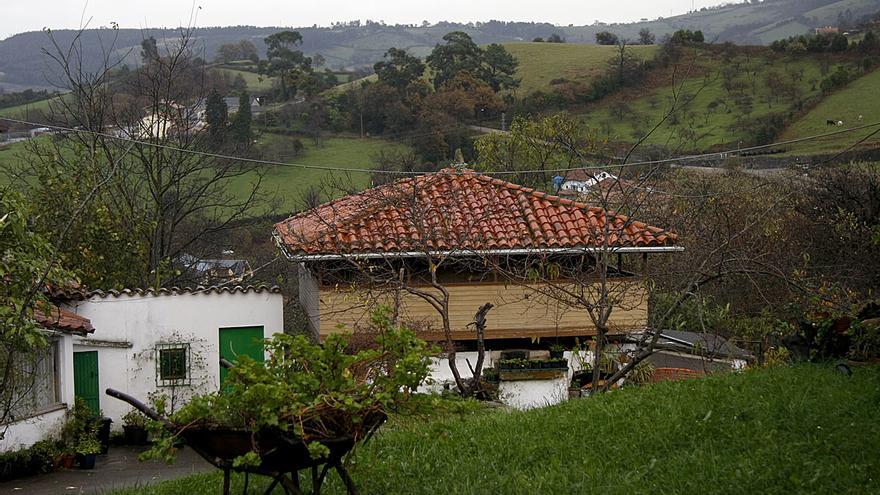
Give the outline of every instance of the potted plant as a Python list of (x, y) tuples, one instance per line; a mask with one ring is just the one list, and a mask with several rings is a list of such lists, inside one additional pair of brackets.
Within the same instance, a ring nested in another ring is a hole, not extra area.
[(147, 417), (139, 411), (133, 409), (122, 417), (125, 443), (129, 445), (146, 445), (148, 442), (147, 421)]
[(565, 349), (562, 345), (557, 343), (550, 346), (549, 350), (551, 359), (558, 359), (563, 358)]
[(81, 469), (94, 469), (97, 455), (101, 452), (101, 445), (97, 438), (97, 434), (93, 431), (82, 435), (76, 447), (76, 452), (79, 457), (79, 465)]

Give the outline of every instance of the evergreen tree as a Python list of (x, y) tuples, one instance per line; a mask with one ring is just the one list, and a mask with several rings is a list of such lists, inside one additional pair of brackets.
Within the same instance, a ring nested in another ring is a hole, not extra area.
[(252, 120), (252, 116), (250, 102), (250, 96), (246, 91), (242, 91), (239, 97), (239, 108), (233, 119), (231, 127), (232, 139), (237, 143), (249, 147), (252, 137), (252, 132), (251, 128)]
[(228, 120), (228, 108), (223, 98), (215, 89), (209, 95), (206, 100), (206, 120), (209, 136), (213, 142), (218, 143), (222, 142), (226, 135)]

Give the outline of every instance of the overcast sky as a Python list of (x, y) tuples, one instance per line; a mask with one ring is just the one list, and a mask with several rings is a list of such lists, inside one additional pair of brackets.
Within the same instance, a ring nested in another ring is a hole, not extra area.
[(584, 25), (599, 20), (605, 22), (622, 22), (685, 13), (693, 7), (698, 8), (729, 2), (713, 0), (553, 0), (533, 1), (509, 0), (394, 0), (378, 1), (356, 0), (199, 0), (193, 3), (186, 0), (0, 0), (0, 39), (16, 33), (51, 28), (78, 28), (81, 18), (90, 19), (89, 27), (109, 26), (114, 22), (125, 28), (175, 27), (189, 24), (190, 14), (195, 4), (197, 15), (195, 26), (255, 25), (260, 26), (293, 26), (328, 25), (335, 21), (361, 19), (382, 20), (388, 23), (419, 23), (424, 20), (432, 22), (443, 20), (462, 22), (496, 20), (548, 22), (561, 25)]

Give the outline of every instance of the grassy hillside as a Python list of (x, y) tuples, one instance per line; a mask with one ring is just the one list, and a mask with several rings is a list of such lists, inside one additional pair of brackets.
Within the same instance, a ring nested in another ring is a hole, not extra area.
[[(597, 31), (610, 30), (624, 38), (637, 39), (639, 29), (648, 28), (660, 38), (679, 29), (701, 29), (706, 35), (708, 40), (744, 44), (768, 43), (778, 34), (795, 34), (801, 30), (837, 22), (837, 13), (849, 10), (855, 19), (878, 10), (876, 0), (774, 0), (750, 3), (736, 2), (732, 5), (628, 24), (599, 24), (561, 27), (546, 23), (522, 22), (493, 22), (462, 24), (444, 22), (428, 26), (390, 25), (375, 22), (366, 24), (295, 28), (303, 34), (303, 50), (307, 55), (322, 54), (332, 69), (359, 68), (368, 67), (380, 59), (389, 47), (406, 48), (418, 56), (425, 56), (444, 35), (453, 31), (466, 31), (479, 44), (502, 43), (560, 34), (573, 43), (594, 43)], [(0, 41), (0, 87), (19, 90), (32, 86), (44, 86), (54, 77), (46, 71), (48, 61), (40, 50), (50, 46), (45, 32), (32, 32), (16, 35)], [(80, 38), (84, 48), (83, 68), (91, 72), (100, 66), (103, 52), (112, 45), (113, 53), (130, 66), (137, 66), (140, 43), (146, 36), (154, 36), (162, 47), (179, 37), (178, 29), (145, 29), (119, 28), (111, 36), (103, 29), (87, 29)], [(287, 28), (271, 27), (234, 26), (226, 27), (198, 28), (193, 34), (205, 52), (199, 56), (212, 61), (220, 45), (245, 40), (255, 42), (261, 57), (265, 55), (263, 38)], [(66, 47), (77, 35), (76, 31), (58, 29), (52, 32), (61, 47)], [(677, 13), (685, 9), (688, 3), (682, 1), (676, 9)], [(601, 21), (602, 12), (595, 12)]]
[(258, 74), (250, 71), (227, 68), (218, 68), (217, 71), (228, 74), (234, 78), (238, 75), (242, 76), (247, 84), (249, 92), (257, 94), (267, 93), (272, 90), (275, 79)]
[[(352, 462), (352, 475), (365, 494), (536, 494), (602, 493), (615, 494), (668, 493), (765, 494), (814, 493), (876, 494), (880, 488), (877, 472), (880, 452), (876, 447), (880, 434), (880, 367), (858, 367), (851, 378), (838, 373), (830, 366), (803, 365), (618, 391), (593, 399), (580, 399), (542, 410), (460, 416), (390, 430), (358, 450)], [(215, 492), (222, 480), (216, 472), (129, 491), (114, 492), (118, 495), (148, 494), (164, 495)], [(329, 476), (326, 493), (342, 493), (336, 475)], [(233, 490), (241, 490), (241, 478), (236, 478)]]
[(38, 116), (49, 110), (50, 104), (56, 97), (54, 97), (29, 103), (0, 109), (0, 116), (26, 119), (26, 118)]
[[(520, 65), (516, 77), (521, 79), (521, 86), (517, 91), (523, 95), (536, 90), (548, 90), (551, 80), (563, 78), (573, 80), (589, 80), (605, 68), (606, 61), (614, 56), (615, 47), (609, 46), (549, 43), (510, 43), (503, 46), (518, 59)], [(652, 57), (657, 46), (633, 46), (633, 53), (644, 59)]]
[[(313, 166), (369, 169), (375, 166), (374, 157), (382, 150), (405, 149), (404, 145), (377, 139), (363, 139), (343, 137), (330, 137), (322, 140), (320, 146), (316, 146), (311, 139), (299, 138), (306, 148), (300, 156), (289, 156), (284, 142), (295, 138), (274, 134), (263, 134), (257, 146), (265, 151), (269, 160)], [(261, 186), (262, 190), (278, 198), (278, 207), (267, 213), (288, 213), (301, 207), (301, 193), (311, 186), (320, 187), (329, 183), (345, 186), (352, 186), (362, 189), (369, 185), (370, 177), (369, 173), (332, 173), (319, 170), (268, 165)], [(28, 152), (23, 142), (0, 148), (0, 186), (7, 185), (8, 179), (2, 172), (3, 166), (27, 159)], [(237, 178), (229, 183), (229, 191), (239, 197), (245, 197), (256, 178), (253, 174)], [(325, 200), (327, 195), (342, 195), (342, 190), (325, 191)]]
[[(614, 95), (585, 110), (584, 119), (602, 133), (620, 141), (632, 142), (644, 135), (665, 116), (671, 107), (674, 94), (678, 94), (679, 110), (653, 133), (647, 142), (683, 150), (704, 150), (712, 147), (727, 148), (750, 142), (757, 127), (753, 120), (775, 115), (787, 118), (796, 113), (797, 104), (822, 96), (818, 83), (839, 64), (849, 64), (846, 60), (820, 56), (794, 56), (774, 54), (767, 49), (759, 52), (752, 50), (736, 55), (726, 62), (713, 50), (700, 50), (693, 64), (685, 63), (684, 67), (691, 66), (691, 77), (683, 77), (689, 69), (680, 67), (674, 73), (670, 70), (654, 74), (651, 81), (637, 88)], [(740, 88), (726, 89), (723, 69), (734, 67), (733, 80)], [(785, 90), (771, 89), (769, 78), (775, 78), (786, 86)], [(852, 99), (851, 104), (859, 105), (860, 95), (846, 92), (842, 99)], [(869, 87), (872, 81), (857, 80), (852, 86)], [(791, 135), (804, 136), (800, 129)], [(819, 109), (817, 115), (828, 114)], [(823, 124), (830, 115), (821, 119)], [(819, 119), (811, 116), (810, 122)]]
[[(782, 140), (827, 133), (841, 128), (827, 126), (827, 119), (844, 121), (844, 129), (861, 125), (858, 118), (863, 115), (863, 124), (880, 122), (880, 99), (877, 94), (880, 87), (880, 70), (876, 70), (825, 98), (814, 108), (791, 125), (783, 135)], [(876, 130), (876, 127), (848, 134), (843, 137), (835, 136), (816, 141), (801, 147), (804, 151), (820, 151), (831, 148), (843, 148)], [(880, 136), (874, 136), (865, 143), (874, 144), (880, 143)]]
[[(301, 156), (290, 156), (281, 151), (281, 154), (272, 154), (271, 158), (275, 161), (315, 166), (369, 169), (375, 166), (373, 158), (380, 150), (403, 149), (402, 145), (378, 139), (366, 139), (339, 137), (325, 138), (318, 147), (310, 139), (299, 138), (306, 148)], [(278, 196), (281, 205), (273, 213), (285, 213), (293, 211), (302, 206), (301, 194), (311, 186), (320, 187), (329, 183), (339, 182), (362, 189), (368, 186), (370, 177), (368, 173), (332, 173), (319, 170), (280, 166), (269, 166), (261, 184), (265, 191)], [(290, 141), (295, 138), (274, 134), (264, 134), (257, 145), (264, 150), (271, 148), (285, 150), (284, 141)], [(238, 179), (231, 186), (231, 191), (240, 196), (246, 194), (255, 179), (252, 175)], [(328, 194), (341, 195), (341, 191), (334, 190)]]

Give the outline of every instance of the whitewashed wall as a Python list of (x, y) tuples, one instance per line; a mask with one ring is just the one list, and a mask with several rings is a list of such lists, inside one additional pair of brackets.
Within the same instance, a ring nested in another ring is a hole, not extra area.
[(139, 294), (96, 297), (70, 304), (69, 309), (91, 320), (95, 330), (91, 336), (75, 339), (74, 351), (98, 351), (100, 406), (104, 415), (112, 419), (114, 430), (122, 427), (121, 417), (131, 409), (127, 404), (103, 393), (108, 388), (115, 388), (146, 402), (150, 393), (158, 390), (170, 394), (171, 387), (157, 387), (156, 344), (170, 342), (188, 342), (191, 346), (191, 386), (173, 388), (176, 401), (184, 401), (193, 394), (214, 391), (219, 388), (219, 328), (262, 326), (266, 338), (283, 331), (283, 303), (282, 294), (264, 290), (260, 292), (215, 292), (164, 294)]
[(14, 451), (29, 447), (41, 440), (59, 436), (68, 408), (62, 407), (40, 415), (10, 424), (6, 429), (3, 438), (0, 442), (0, 452)]
[(58, 407), (42, 414), (0, 427), (0, 431), (3, 431), (3, 437), (0, 441), (0, 452), (7, 452), (29, 447), (39, 441), (59, 434), (68, 408), (72, 407), (74, 395), (73, 376), (73, 335), (57, 332), (53, 334), (58, 340), (56, 353), (57, 365), (56, 371), (57, 387), (60, 403)]
[[(527, 409), (556, 404), (566, 400), (568, 396), (568, 386), (574, 373), (581, 370), (581, 362), (588, 362), (591, 358), (591, 352), (581, 352), (581, 357), (573, 356), (571, 352), (565, 352), (564, 356), (569, 362), (569, 368), (565, 376), (551, 380), (504, 381), (499, 384), (499, 398), (503, 403), (518, 409)], [(454, 387), (454, 380), (447, 358), (432, 358), (430, 379), (433, 383), (423, 387), (422, 391), (440, 392), (445, 386)], [(457, 352), (456, 357), (456, 365), (462, 377), (467, 378), (471, 376), (468, 360), (473, 367), (477, 360), (478, 352)], [(493, 367), (500, 356), (500, 351), (487, 351), (484, 362), (484, 368)]]

